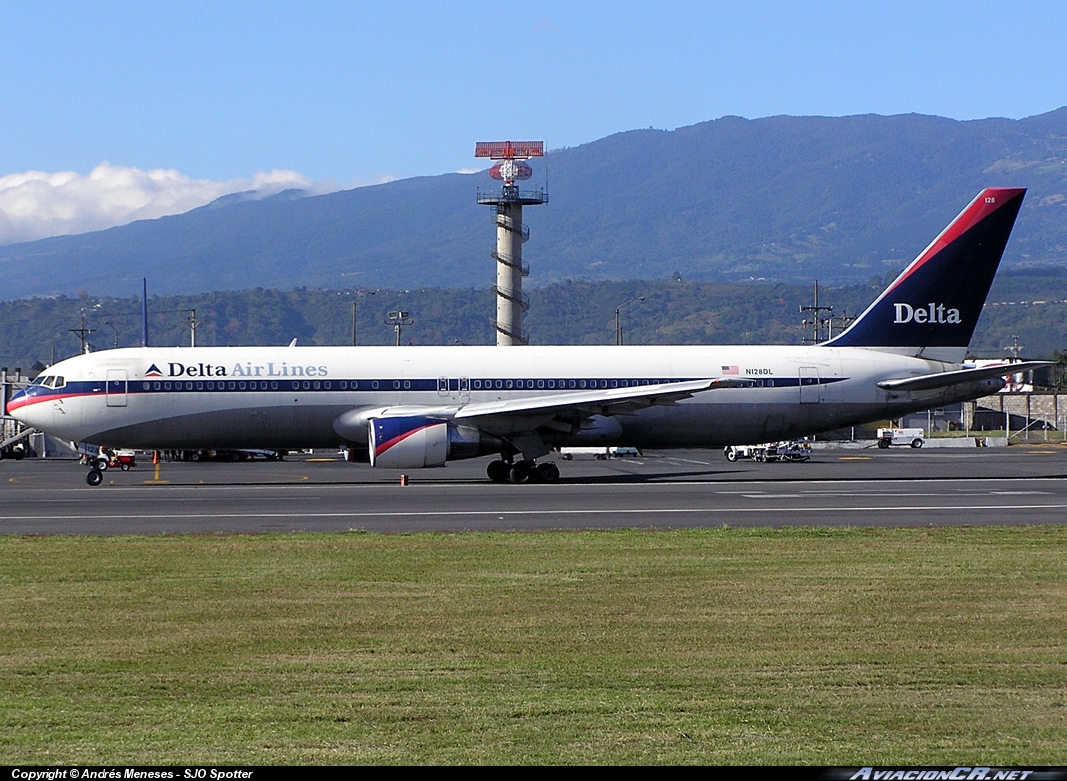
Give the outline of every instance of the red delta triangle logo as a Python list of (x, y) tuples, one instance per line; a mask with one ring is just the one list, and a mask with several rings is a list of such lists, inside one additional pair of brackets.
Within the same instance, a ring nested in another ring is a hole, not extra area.
[(162, 377), (163, 375), (159, 368), (153, 363), (146, 371), (144, 377)]

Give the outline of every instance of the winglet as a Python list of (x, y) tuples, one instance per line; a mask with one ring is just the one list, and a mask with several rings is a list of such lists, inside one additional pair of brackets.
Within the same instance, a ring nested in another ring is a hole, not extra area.
[(1024, 188), (986, 188), (953, 221), (897, 278), (847, 330), (826, 344), (833, 346), (866, 347), (900, 347), (918, 350), (928, 347), (967, 348), (1026, 192)]

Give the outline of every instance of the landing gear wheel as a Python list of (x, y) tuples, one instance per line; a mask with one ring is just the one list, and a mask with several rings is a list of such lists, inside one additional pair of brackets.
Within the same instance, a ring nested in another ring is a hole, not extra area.
[(89, 486), (97, 486), (101, 484), (103, 480), (103, 475), (101, 471), (94, 468), (89, 471), (86, 476), (86, 481)]
[(511, 470), (511, 465), (502, 460), (497, 460), (489, 463), (486, 470), (488, 478), (493, 482), (498, 483), (503, 483), (508, 481)]
[(557, 466), (551, 462), (540, 464), (536, 469), (536, 477), (538, 482), (549, 484), (556, 483), (560, 478), (560, 472)]
[(515, 465), (511, 469), (511, 481), (516, 484), (521, 484), (529, 481), (533, 470), (532, 471), (531, 466), (524, 462)]

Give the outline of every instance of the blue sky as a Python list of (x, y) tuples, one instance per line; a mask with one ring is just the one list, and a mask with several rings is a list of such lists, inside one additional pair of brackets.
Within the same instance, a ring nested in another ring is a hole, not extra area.
[[(1029, 116), (1067, 105), (1067, 2), (750, 2), (598, 3), (586, 2), (434, 3), (128, 2), (8, 2), (0, 10), (0, 177), (31, 171), (77, 173), (81, 184), (105, 160), (107, 177), (130, 170), (177, 172), (189, 182), (231, 182), (233, 189), (275, 170), (330, 188), (479, 167), (472, 152), (475, 140), (543, 139), (549, 148), (577, 145), (620, 131), (641, 127), (673, 128), (733, 114), (752, 118), (778, 114), (926, 113), (962, 119)], [(0, 205), (0, 234), (4, 215), (14, 221), (20, 207)]]

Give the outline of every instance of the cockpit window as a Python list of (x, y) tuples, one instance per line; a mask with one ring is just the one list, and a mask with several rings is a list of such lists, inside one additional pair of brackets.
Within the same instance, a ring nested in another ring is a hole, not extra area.
[(53, 383), (52, 387), (57, 389), (65, 387), (65, 378), (62, 376), (56, 376)]
[(41, 384), (46, 384), (47, 377), (43, 376), (39, 376), (33, 380), (30, 384), (36, 385)]

